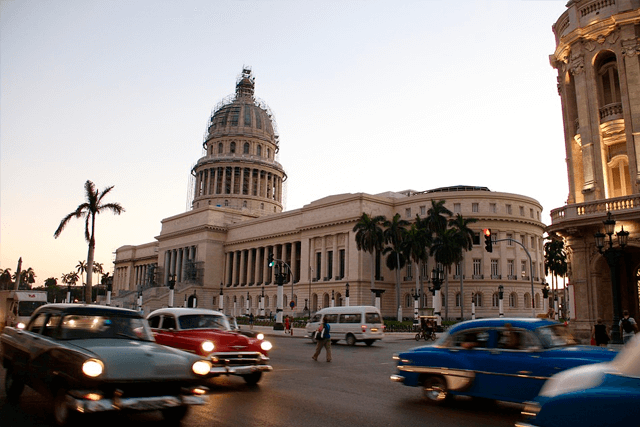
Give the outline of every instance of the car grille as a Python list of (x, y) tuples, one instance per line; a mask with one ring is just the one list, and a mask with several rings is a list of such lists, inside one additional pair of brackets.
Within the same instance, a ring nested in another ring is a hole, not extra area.
[(123, 398), (160, 396), (165, 395), (181, 395), (181, 388), (186, 385), (184, 382), (177, 383), (173, 382), (161, 381), (163, 382), (123, 382), (104, 384), (101, 388), (106, 397), (113, 397), (116, 393)]
[(227, 352), (223, 353), (213, 353), (211, 359), (213, 366), (236, 366), (257, 365), (265, 363), (265, 361), (262, 357), (261, 353), (257, 352)]

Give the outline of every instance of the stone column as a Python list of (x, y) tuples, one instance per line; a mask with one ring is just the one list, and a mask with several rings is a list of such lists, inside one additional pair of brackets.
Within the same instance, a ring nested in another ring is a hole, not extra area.
[(291, 259), (291, 277), (294, 283), (295, 283), (297, 278), (299, 281), (299, 277), (296, 277), (297, 268), (297, 256), (298, 258), (297, 249), (297, 242), (293, 240), (292, 244)]
[(239, 256), (238, 251), (234, 251), (233, 254), (232, 262), (231, 281), (232, 286), (234, 286), (239, 282), (238, 279), (237, 275), (238, 269), (238, 262)]
[(246, 264), (247, 274), (247, 284), (255, 284), (255, 281), (253, 271), (253, 249), (249, 248), (248, 250), (247, 248), (247, 260)]
[(242, 250), (238, 252), (240, 252), (239, 271), (239, 282), (241, 285), (247, 283), (246, 276), (247, 265), (246, 260), (246, 250)]
[(339, 266), (338, 245), (338, 239), (340, 235), (336, 234), (337, 235), (334, 235), (333, 247), (332, 252), (333, 250), (333, 258), (332, 262), (333, 266), (332, 276), (331, 280), (337, 276), (339, 275)]

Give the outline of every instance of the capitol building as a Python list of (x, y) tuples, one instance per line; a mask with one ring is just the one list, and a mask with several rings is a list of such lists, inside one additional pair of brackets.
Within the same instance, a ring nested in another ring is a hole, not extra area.
[[(201, 156), (190, 171), (193, 178), (191, 209), (162, 220), (161, 234), (148, 244), (119, 247), (116, 252), (111, 305), (141, 309), (146, 313), (170, 305), (222, 309), (227, 315), (271, 315), (277, 308), (276, 269), (267, 266), (270, 252), (290, 268), (282, 289), (284, 314), (303, 318), (323, 307), (346, 305), (371, 305), (375, 302), (371, 284), (371, 261), (375, 262), (375, 289), (383, 316), (413, 318), (415, 298), (421, 309), (433, 308), (430, 274), (435, 265), (432, 258), (418, 269), (409, 264), (401, 270), (401, 302), (396, 306), (396, 272), (388, 269), (380, 252), (374, 256), (358, 250), (353, 229), (362, 214), (392, 218), (397, 214), (408, 221), (426, 217), (432, 202), (445, 201), (445, 208), (466, 218), (475, 218), (473, 249), (464, 253), (462, 265), (453, 265), (442, 288), (442, 315), (451, 319), (460, 318), (461, 300), (466, 320), (471, 318), (471, 300), (475, 297), (477, 317), (496, 317), (499, 313), (498, 288), (502, 285), (505, 316), (527, 316), (544, 312), (542, 297), (544, 265), (542, 205), (528, 196), (492, 191), (483, 186), (461, 185), (425, 190), (390, 191), (380, 194), (332, 194), (294, 210), (283, 211), (283, 186), (287, 178), (284, 166), (278, 162), (279, 136), (274, 116), (266, 103), (255, 96), (255, 83), (251, 68), (245, 67), (236, 80), (235, 92), (216, 105), (210, 118)], [(495, 240), (506, 240), (495, 244), (491, 253), (484, 250), (483, 228), (491, 228)], [(464, 295), (459, 295), (462, 278)], [(413, 187), (425, 183), (406, 183)]]

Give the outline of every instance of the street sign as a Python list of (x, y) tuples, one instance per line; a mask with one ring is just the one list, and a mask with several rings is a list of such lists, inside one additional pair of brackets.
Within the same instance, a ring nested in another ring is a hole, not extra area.
[(292, 301), (290, 302), (290, 306), (292, 309), (295, 308), (295, 303), (296, 302)]

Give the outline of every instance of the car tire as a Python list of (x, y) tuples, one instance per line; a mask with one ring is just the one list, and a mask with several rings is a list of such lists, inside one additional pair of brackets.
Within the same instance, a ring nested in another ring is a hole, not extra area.
[(356, 344), (356, 338), (352, 334), (348, 334), (346, 337), (346, 341), (347, 345), (352, 346)]
[(163, 417), (166, 422), (171, 425), (175, 424), (179, 424), (183, 418), (188, 414), (189, 407), (185, 405), (184, 406), (180, 406), (162, 409), (161, 412)]
[(244, 375), (242, 376), (246, 383), (250, 385), (254, 385), (258, 383), (260, 380), (262, 376), (262, 372), (255, 372), (250, 374)]
[(25, 384), (23, 378), (16, 374), (14, 368), (11, 367), (7, 369), (5, 376), (5, 388), (7, 399), (10, 403), (17, 403), (24, 389)]
[(415, 336), (415, 340), (418, 341), (420, 340), (421, 336), (420, 332), (419, 334), (418, 332)]
[(369, 339), (370, 340), (366, 340), (364, 341), (367, 346), (369, 346), (374, 345), (372, 344), (376, 341), (375, 340)]
[(429, 376), (423, 383), (423, 393), (425, 397), (430, 403), (440, 405), (447, 403), (451, 399), (451, 395), (449, 391), (447, 386), (446, 381), (443, 377), (437, 376)]
[(56, 393), (54, 397), (53, 404), (53, 412), (54, 418), (56, 425), (61, 426), (67, 426), (73, 424), (76, 415), (69, 405), (67, 401), (67, 392), (63, 389), (59, 389)]

